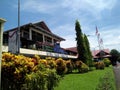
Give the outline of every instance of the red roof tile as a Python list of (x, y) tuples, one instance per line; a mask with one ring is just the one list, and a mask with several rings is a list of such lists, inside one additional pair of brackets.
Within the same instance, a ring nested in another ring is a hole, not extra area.
[(77, 53), (77, 48), (75, 47), (71, 47), (69, 48), (65, 48), (65, 50), (71, 51)]
[(98, 58), (100, 51), (106, 52), (105, 53), (106, 55), (104, 56), (108, 55), (109, 57), (110, 53), (109, 49), (104, 49), (102, 50), (94, 50), (92, 51), (92, 55), (94, 58)]

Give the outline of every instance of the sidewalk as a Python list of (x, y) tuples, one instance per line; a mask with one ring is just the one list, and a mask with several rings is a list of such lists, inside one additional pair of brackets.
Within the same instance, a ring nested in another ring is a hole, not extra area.
[(119, 90), (120, 90), (120, 63), (116, 66), (115, 66), (113, 70), (114, 70), (115, 77), (116, 83), (116, 89)]

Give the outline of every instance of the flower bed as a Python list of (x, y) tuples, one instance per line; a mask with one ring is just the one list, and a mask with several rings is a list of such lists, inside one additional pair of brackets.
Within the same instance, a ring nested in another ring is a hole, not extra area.
[(73, 68), (74, 69), (78, 69), (78, 72), (83, 73), (88, 71), (89, 69), (89, 67), (81, 61), (72, 62), (71, 60), (63, 60), (62, 58), (54, 59), (56, 58), (47, 57), (44, 59), (41, 58), (37, 55), (36, 55), (33, 57), (32, 58), (21, 55), (16, 55), (9, 53), (3, 53), (2, 58), (2, 90), (53, 90), (55, 86), (57, 86), (60, 80), (61, 76), (65, 76), (63, 75), (67, 73), (72, 73)]
[(20, 89), (25, 90), (53, 90), (53, 89), (58, 83), (60, 79), (60, 76), (56, 74), (56, 72), (55, 68), (51, 69), (50, 67), (49, 69), (50, 65), (47, 65), (47, 61), (45, 60), (40, 59), (40, 57), (36, 56), (33, 58), (26, 57), (22, 55), (16, 55), (9, 53), (4, 53), (2, 56), (2, 90), (22, 90)]

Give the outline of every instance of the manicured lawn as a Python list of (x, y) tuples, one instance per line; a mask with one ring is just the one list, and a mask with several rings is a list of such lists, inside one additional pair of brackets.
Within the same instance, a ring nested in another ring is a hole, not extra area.
[(105, 75), (105, 73), (110, 72), (110, 75), (109, 75), (111, 78), (111, 83), (113, 84), (114, 88), (114, 90), (116, 90), (115, 87), (115, 83), (113, 71), (112, 67), (107, 67), (109, 68), (105, 68), (104, 70), (94, 70), (87, 73), (81, 74), (77, 73), (69, 74), (65, 75), (64, 77), (60, 82), (58, 86), (58, 87), (55, 88), (55, 90), (95, 90), (95, 89), (97, 86), (99, 82), (99, 78)]

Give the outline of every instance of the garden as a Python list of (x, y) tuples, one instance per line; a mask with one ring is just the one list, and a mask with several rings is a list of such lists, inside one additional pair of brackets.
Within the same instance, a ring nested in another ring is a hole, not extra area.
[[(9, 53), (3, 53), (2, 56), (2, 79), (1, 77), (2, 85), (2, 90), (75, 90), (100, 90), (115, 90), (115, 86), (114, 77), (113, 73), (112, 66), (108, 66), (110, 65), (110, 60), (107, 58), (99, 62), (93, 62), (92, 66), (90, 67), (81, 61), (79, 60), (74, 61), (70, 60), (64, 60), (61, 58), (54, 58), (50, 57), (42, 58), (40, 56), (36, 55), (32, 57), (29, 57), (21, 55), (17, 55)], [(103, 87), (107, 89), (102, 89)]]

